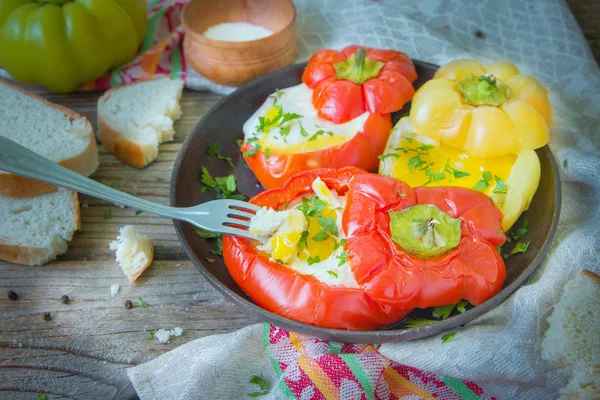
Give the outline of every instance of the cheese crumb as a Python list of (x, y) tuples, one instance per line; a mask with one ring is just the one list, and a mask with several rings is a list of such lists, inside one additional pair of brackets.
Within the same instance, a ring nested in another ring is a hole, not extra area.
[(154, 337), (161, 343), (165, 344), (170, 342), (170, 338), (173, 336), (175, 337), (179, 337), (183, 334), (183, 329), (179, 327), (174, 328), (170, 330), (162, 329), (155, 331)]
[(110, 290), (111, 298), (114, 298), (118, 293), (120, 289), (120, 285), (116, 284), (114, 284), (110, 286)]

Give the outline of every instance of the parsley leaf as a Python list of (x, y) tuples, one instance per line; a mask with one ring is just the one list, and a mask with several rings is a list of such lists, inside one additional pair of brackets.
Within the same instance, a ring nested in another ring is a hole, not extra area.
[(305, 129), (299, 120), (298, 123), (300, 128), (300, 132), (303, 137), (308, 137), (309, 135), (309, 134)]
[(136, 300), (138, 305), (143, 308), (148, 308), (148, 304), (141, 299), (141, 297), (138, 297)]
[(441, 319), (445, 319), (449, 317), (451, 313), (454, 309), (456, 305), (457, 304), (449, 304), (451, 305), (437, 306), (435, 307), (432, 314), (435, 318)]
[[(233, 193), (237, 190), (237, 183), (234, 175), (229, 175), (225, 177), (212, 177), (206, 168), (202, 166), (201, 183), (205, 186), (214, 190), (218, 199), (224, 198), (227, 199), (236, 199), (245, 200), (245, 195)], [(206, 192), (207, 189), (201, 188), (202, 193)]]
[(144, 212), (141, 210), (136, 210), (135, 213), (136, 216), (141, 214), (142, 213)]
[(43, 393), (38, 393), (38, 399), (41, 400), (47, 400), (47, 396)]
[(530, 243), (529, 241), (527, 242), (517, 242), (514, 248), (507, 254), (503, 254), (504, 258), (508, 258), (513, 255), (521, 253), (525, 253), (528, 249)]
[(466, 302), (468, 301), (462, 300), (458, 303), (457, 302), (456, 308), (459, 313), (464, 313), (466, 310), (466, 306), (470, 303)]
[(505, 182), (499, 177), (495, 175), (494, 177), (496, 181), (496, 183), (493, 193), (506, 193), (507, 191), (507, 186)]
[(340, 260), (338, 267), (340, 267), (345, 264), (348, 260), (347, 259), (348, 254), (348, 250), (346, 250), (336, 257), (336, 258)]
[(287, 143), (287, 136), (289, 135), (291, 128), (289, 125), (288, 126), (282, 127), (280, 130), (280, 135), (285, 140), (283, 141)]
[(454, 178), (457, 179), (472, 175), (470, 173), (461, 171), (449, 165), (449, 160), (448, 158), (445, 167), (446, 172), (453, 174)]
[(341, 239), (340, 241), (335, 243), (334, 246), (334, 251), (341, 247), (341, 248), (345, 248), (344, 247), (347, 241), (346, 239)]
[(327, 134), (330, 136), (334, 136), (333, 132), (329, 131), (319, 130), (311, 136), (308, 140), (309, 141), (313, 141), (315, 140), (320, 136)]
[(147, 332), (147, 334), (146, 339), (148, 340), (152, 340), (154, 337), (154, 333), (151, 331)]
[(513, 239), (516, 240), (518, 240), (525, 236), (528, 232), (528, 220), (526, 217), (523, 223), (523, 226), (517, 230), (517, 232), (513, 235)]
[(209, 251), (211, 254), (219, 256), (223, 256), (222, 251), (222, 235), (219, 235), (217, 238), (217, 249), (213, 249)]
[(448, 333), (442, 336), (441, 341), (442, 339), (442, 344), (446, 344), (445, 343), (450, 340), (455, 336), (456, 336), (457, 332), (450, 332), (452, 333)]
[(493, 178), (492, 179), (492, 175), (490, 171), (485, 171), (482, 175), (483, 180), (487, 181), (485, 182), (490, 182)]
[(265, 377), (262, 374), (258, 376), (253, 376), (248, 383), (258, 385), (259, 391), (252, 392), (247, 395), (250, 397), (255, 398), (264, 396), (268, 394), (269, 393), (268, 384), (268, 383)]
[(444, 172), (440, 172), (433, 175), (433, 181), (437, 181), (441, 180), (445, 178), (445, 176)]
[(307, 261), (308, 265), (312, 265), (321, 261), (319, 256), (315, 256), (313, 257), (308, 257)]
[(406, 194), (399, 190), (398, 189), (397, 194), (401, 197), (406, 197)]
[(320, 231), (312, 238), (312, 240), (317, 241), (324, 241), (330, 238), (330, 237), (326, 230), (324, 229)]
[(276, 96), (277, 98), (281, 98), (282, 95), (286, 93), (276, 88), (275, 91), (276, 92)]
[(336, 278), (338, 278), (338, 274), (335, 272), (331, 270), (329, 270), (326, 272)]
[(202, 167), (201, 170), (202, 170), (201, 179), (200, 178), (201, 183), (205, 185), (206, 187), (213, 188), (215, 187), (215, 182), (211, 175), (205, 167)]
[(306, 230), (301, 233), (301, 236), (297, 244), (297, 246), (300, 250), (301, 249), (305, 247), (308, 247), (307, 240), (309, 234), (310, 233)]
[(207, 257), (205, 257), (205, 260), (209, 263), (214, 263), (215, 261), (215, 259)]
[(197, 227), (193, 227), (194, 232), (199, 236), (202, 238), (208, 239), (217, 238), (218, 236), (218, 234), (216, 233), (207, 231)]
[(488, 182), (484, 180), (480, 180), (472, 187), (475, 191), (476, 190), (480, 191), (487, 188), (489, 185), (489, 183)]
[(437, 321), (423, 318), (412, 318), (410, 319), (404, 320), (402, 323), (404, 327), (412, 328), (424, 326), (429, 325)]
[(303, 203), (296, 208), (304, 214), (306, 218), (310, 217), (314, 217), (320, 215), (324, 210), (327, 204), (327, 203), (320, 199), (316, 196), (312, 196), (310, 200), (304, 197), (303, 196), (302, 202)]
[(207, 154), (210, 155), (214, 155), (219, 159), (223, 161), (225, 161), (233, 168), (235, 168), (235, 165), (233, 163), (231, 158), (227, 157), (221, 155), (217, 144), (213, 142), (211, 143), (210, 143), (207, 149)]
[(427, 163), (418, 155), (409, 159), (408, 164), (409, 170), (411, 171), (416, 168), (418, 168)]
[(396, 153), (395, 152), (391, 153), (388, 153), (379, 155), (378, 157), (380, 160), (384, 160), (385, 158), (394, 157), (392, 158), (397, 158), (401, 157)]
[(253, 157), (256, 153), (258, 151), (261, 149), (261, 145), (257, 143), (251, 148), (251, 149), (243, 153), (243, 156), (246, 157)]
[(564, 159), (563, 164), (564, 169), (567, 169), (568, 167), (568, 159)]
[(338, 234), (338, 230), (336, 222), (331, 216), (326, 217), (320, 216), (317, 223), (332, 234), (337, 236)]
[(103, 218), (105, 219), (111, 219), (112, 217), (112, 209), (108, 209), (104, 211)]
[(270, 159), (271, 154), (271, 150), (268, 148), (266, 148), (265, 151), (265, 159), (268, 160)]
[(280, 126), (290, 121), (302, 118), (302, 115), (294, 113), (285, 113), (280, 123)]

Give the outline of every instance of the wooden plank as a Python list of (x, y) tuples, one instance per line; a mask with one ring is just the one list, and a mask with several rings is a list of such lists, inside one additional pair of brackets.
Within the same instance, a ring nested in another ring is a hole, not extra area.
[[(0, 262), (0, 399), (31, 399), (38, 392), (49, 394), (49, 398), (102, 399), (134, 395), (125, 372), (126, 368), (149, 360), (184, 343), (207, 335), (232, 331), (259, 321), (223, 298), (201, 275), (187, 258), (177, 238), (171, 220), (120, 207), (81, 194), (83, 232), (76, 233), (67, 253), (57, 261), (42, 267), (28, 267)], [(173, 163), (184, 139), (203, 115), (220, 99), (219, 95), (207, 92), (186, 91), (181, 102), (184, 114), (176, 124), (175, 141), (162, 146), (158, 160), (142, 170), (123, 165), (100, 145), (100, 167), (93, 177), (101, 183), (155, 202), (169, 204), (169, 185)], [(134, 284), (130, 284), (114, 260), (114, 252), (109, 250), (108, 243), (115, 238), (120, 227), (131, 223), (151, 238), (155, 246), (155, 261)], [(96, 103), (99, 93), (53, 94), (36, 87), (30, 87), (51, 101), (67, 106), (84, 115), (96, 126)], [(185, 333), (168, 344), (146, 339), (147, 331), (181, 326)], [(113, 300), (110, 295), (110, 285), (117, 283), (122, 288)], [(7, 290), (15, 290), (20, 298), (16, 301), (7, 300)], [(136, 305), (136, 297), (140, 297), (150, 305), (145, 309)], [(123, 302), (128, 299), (134, 301), (134, 309), (126, 309)], [(72, 301), (65, 306), (60, 300), (63, 295), (68, 295)], [(42, 314), (47, 311), (51, 313), (52, 321), (43, 321)], [(104, 212), (110, 209), (113, 217), (105, 220)]]

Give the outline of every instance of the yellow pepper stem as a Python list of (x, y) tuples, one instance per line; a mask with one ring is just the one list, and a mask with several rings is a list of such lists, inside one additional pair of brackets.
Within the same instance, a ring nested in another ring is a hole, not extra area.
[(498, 107), (508, 100), (510, 96), (511, 90), (508, 86), (503, 84), (497, 80), (492, 74), (488, 75), (483, 75), (476, 77), (472, 75), (458, 83), (458, 88), (461, 92), (466, 103), (475, 106), (488, 105)]

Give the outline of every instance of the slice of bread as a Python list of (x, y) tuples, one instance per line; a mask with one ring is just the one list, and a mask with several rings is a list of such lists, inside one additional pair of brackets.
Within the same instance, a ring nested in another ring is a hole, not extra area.
[(600, 276), (588, 270), (584, 270), (567, 283), (564, 288), (561, 296), (548, 320), (549, 326), (542, 341), (542, 358), (559, 368), (569, 368), (572, 372), (571, 380), (562, 393), (564, 399), (600, 399), (600, 336), (598, 312), (600, 308)]
[(67, 251), (67, 242), (71, 240), (75, 231), (79, 228), (80, 221), (78, 197), (76, 192), (60, 187), (57, 191), (26, 198), (10, 198), (0, 195), (0, 259), (27, 265), (40, 265), (52, 260)]
[(122, 227), (116, 240), (110, 243), (109, 248), (116, 251), (116, 260), (132, 283), (140, 276), (143, 271), (149, 267), (152, 262), (154, 251), (153, 246), (149, 238), (138, 234), (134, 226), (128, 225)]
[(154, 80), (141, 81), (108, 90), (98, 101), (98, 137), (107, 150), (111, 152), (121, 161), (138, 168), (142, 168), (157, 158), (160, 144), (164, 142), (173, 140), (174, 134), (173, 122), (180, 118), (182, 113), (179, 103), (182, 93), (184, 83), (180, 80), (173, 80), (168, 77)]
[[(5, 80), (0, 79), (0, 135), (14, 141), (43, 156), (85, 176), (92, 174), (97, 168), (99, 163), (96, 140), (90, 123), (86, 118), (66, 108), (49, 102), (36, 95), (29, 93)], [(11, 197), (27, 197), (56, 190), (56, 186), (0, 171), (0, 195)]]

